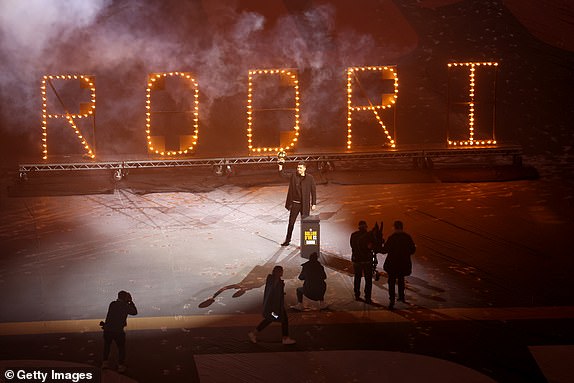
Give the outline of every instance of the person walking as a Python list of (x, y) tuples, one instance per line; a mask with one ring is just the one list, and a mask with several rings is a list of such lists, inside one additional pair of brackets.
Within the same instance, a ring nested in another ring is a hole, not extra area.
[(294, 226), (299, 213), (303, 219), (310, 215), (310, 211), (316, 209), (316, 186), (314, 177), (306, 172), (306, 164), (303, 162), (298, 163), (296, 172), (292, 174), (285, 173), (283, 169), (283, 164), (280, 160), (279, 165), (279, 171), (282, 177), (289, 178), (289, 186), (285, 204), (285, 208), (290, 211), (287, 232), (285, 239), (281, 246), (288, 246), (290, 243)]
[(366, 303), (372, 303), (371, 297), (372, 287), (373, 265), (372, 236), (368, 229), (367, 223), (363, 220), (360, 220), (358, 226), (358, 230), (352, 233), (350, 239), (350, 244), (352, 252), (351, 260), (352, 260), (354, 271), (354, 290), (355, 300), (361, 300), (360, 296), (361, 278), (364, 277), (365, 283), (364, 293)]
[(284, 306), (284, 281), (281, 279), (283, 275), (283, 268), (278, 265), (273, 268), (272, 273), (267, 276), (264, 292), (263, 309), (263, 319), (254, 330), (248, 333), (248, 337), (252, 343), (257, 343), (257, 334), (274, 322), (280, 322), (282, 333), (282, 344), (287, 345), (296, 344), (295, 340), (289, 337), (288, 320), (287, 313)]
[(318, 256), (317, 252), (312, 252), (309, 257), (309, 260), (302, 265), (302, 269), (298, 278), (304, 281), (303, 286), (296, 289), (297, 299), (297, 304), (291, 307), (296, 310), (304, 310), (303, 299), (304, 296), (314, 301), (319, 301), (319, 309), (327, 308), (324, 302), (324, 297), (326, 290), (326, 283), (325, 281), (327, 277), (323, 266), (318, 260)]
[(393, 310), (395, 303), (395, 285), (398, 281), (398, 300), (406, 304), (405, 295), (405, 276), (412, 274), (412, 265), (411, 256), (416, 252), (416, 247), (410, 235), (403, 231), (403, 222), (396, 220), (393, 225), (395, 231), (389, 237), (383, 246), (382, 253), (387, 255), (382, 268), (388, 273), (389, 309)]
[(126, 336), (124, 328), (127, 324), (127, 315), (137, 315), (137, 309), (133, 301), (130, 293), (122, 290), (118, 294), (117, 300), (110, 303), (105, 321), (100, 323), (104, 331), (103, 335), (104, 339), (103, 361), (102, 368), (110, 368), (108, 360), (112, 342), (115, 342), (118, 349), (118, 372), (126, 372), (125, 362), (126, 354), (125, 348)]

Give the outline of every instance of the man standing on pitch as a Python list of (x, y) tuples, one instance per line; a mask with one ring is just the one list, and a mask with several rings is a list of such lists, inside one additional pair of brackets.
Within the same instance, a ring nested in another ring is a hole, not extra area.
[(352, 233), (350, 239), (350, 244), (352, 252), (351, 260), (352, 260), (354, 272), (354, 290), (355, 300), (360, 301), (360, 290), (361, 280), (364, 276), (365, 282), (365, 286), (364, 290), (366, 303), (371, 304), (373, 265), (373, 259), (374, 255), (372, 250), (373, 246), (372, 236), (368, 229), (367, 221), (361, 220), (358, 225), (358, 230)]
[(315, 181), (312, 175), (306, 173), (306, 164), (303, 162), (298, 163), (296, 173), (290, 174), (283, 173), (283, 161), (279, 160), (279, 172), (284, 177), (289, 177), (289, 187), (285, 205), (286, 209), (290, 211), (288, 228), (285, 240), (280, 246), (288, 246), (291, 240), (293, 230), (295, 222), (300, 213), (303, 219), (310, 215), (310, 211), (316, 209), (316, 186)]
[(395, 301), (395, 285), (398, 281), (398, 300), (406, 304), (405, 295), (405, 276), (411, 275), (412, 269), (412, 265), (411, 256), (416, 252), (416, 246), (410, 235), (403, 231), (403, 222), (398, 220), (393, 223), (394, 229), (394, 233), (390, 235), (383, 247), (381, 253), (388, 254), (385, 260), (383, 267), (388, 275), (389, 309), (394, 309)]

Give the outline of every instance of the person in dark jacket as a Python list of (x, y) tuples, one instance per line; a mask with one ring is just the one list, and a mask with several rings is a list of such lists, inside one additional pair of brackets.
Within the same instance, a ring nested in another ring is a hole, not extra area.
[(118, 372), (125, 372), (126, 368), (124, 363), (126, 355), (125, 346), (126, 335), (123, 328), (127, 325), (127, 315), (137, 315), (137, 309), (133, 301), (130, 293), (125, 291), (119, 291), (117, 300), (110, 303), (105, 321), (100, 323), (104, 331), (104, 340), (103, 363), (102, 367), (107, 368), (109, 367), (108, 359), (110, 352), (112, 342), (115, 342), (118, 349)]
[(312, 252), (309, 257), (309, 261), (303, 263), (301, 272), (298, 278), (304, 281), (303, 286), (296, 289), (297, 299), (298, 303), (291, 308), (298, 310), (304, 310), (303, 299), (303, 295), (314, 301), (319, 301), (319, 308), (322, 309), (326, 307), (324, 303), (324, 297), (326, 290), (326, 284), (325, 280), (327, 277), (324, 268), (318, 260), (318, 256), (317, 252)]
[(373, 245), (372, 236), (368, 229), (367, 223), (363, 220), (361, 220), (358, 225), (358, 230), (352, 233), (350, 239), (350, 244), (352, 252), (351, 259), (353, 263), (354, 273), (354, 290), (355, 300), (360, 300), (360, 291), (361, 279), (364, 275), (365, 283), (365, 287), (364, 291), (365, 295), (365, 302), (372, 303), (371, 298), (373, 270)]
[(411, 275), (412, 267), (411, 255), (415, 253), (416, 247), (410, 235), (403, 231), (403, 223), (400, 221), (395, 221), (393, 225), (395, 231), (389, 237), (383, 247), (382, 254), (388, 254), (383, 265), (383, 269), (387, 272), (388, 276), (389, 304), (389, 309), (393, 310), (395, 302), (395, 285), (398, 280), (398, 300), (405, 303), (405, 276)]
[(279, 171), (282, 176), (289, 178), (289, 186), (285, 204), (285, 208), (290, 211), (289, 218), (289, 222), (286, 236), (284, 241), (280, 246), (288, 246), (291, 240), (293, 229), (299, 213), (303, 219), (310, 215), (310, 211), (316, 209), (316, 186), (315, 181), (312, 175), (306, 173), (306, 165), (303, 161), (298, 164), (296, 173), (292, 174), (285, 173), (283, 170), (283, 163), (279, 161)]
[(254, 331), (248, 333), (248, 337), (252, 343), (257, 343), (257, 334), (273, 322), (281, 321), (282, 333), (282, 342), (284, 345), (288, 345), (296, 343), (293, 339), (289, 337), (288, 330), (288, 320), (287, 313), (284, 306), (284, 282), (281, 278), (283, 274), (283, 268), (280, 266), (274, 266), (272, 273), (267, 276), (264, 292), (263, 311), (263, 319), (259, 324)]

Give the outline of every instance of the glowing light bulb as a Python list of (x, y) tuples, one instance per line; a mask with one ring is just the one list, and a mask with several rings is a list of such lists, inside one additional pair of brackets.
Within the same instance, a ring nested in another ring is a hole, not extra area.
[[(174, 156), (184, 154), (193, 150), (197, 143), (197, 138), (199, 131), (199, 109), (198, 105), (199, 89), (198, 83), (191, 74), (186, 72), (173, 71), (171, 72), (149, 74), (148, 86), (146, 90), (146, 133), (148, 136), (148, 150), (162, 156)], [(194, 102), (193, 135), (193, 141), (189, 144), (188, 148), (172, 151), (168, 150), (161, 151), (154, 148), (151, 143), (151, 126), (152, 128), (151, 113), (152, 106), (151, 99), (151, 92), (153, 89), (153, 83), (162, 77), (166, 78), (169, 77), (178, 77), (190, 84), (193, 89)]]

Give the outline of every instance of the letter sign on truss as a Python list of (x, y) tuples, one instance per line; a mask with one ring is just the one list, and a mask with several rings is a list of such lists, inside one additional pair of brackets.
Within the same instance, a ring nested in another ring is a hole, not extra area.
[[(475, 129), (476, 114), (478, 105), (476, 101), (475, 74), (477, 68), (482, 67), (486, 68), (490, 67), (496, 70), (498, 66), (498, 62), (464, 62), (460, 63), (448, 63), (449, 73), (451, 68), (469, 68), (469, 88), (468, 101), (464, 103), (468, 105), (468, 126), (469, 138), (466, 140), (452, 140), (447, 136), (448, 145), (464, 147), (465, 146), (478, 146), (493, 145), (497, 144), (494, 133), (494, 100), (492, 101), (493, 111), (493, 121), (491, 138), (487, 139), (477, 140), (475, 137), (476, 127)], [(449, 106), (449, 116), (450, 114), (450, 104)], [(494, 80), (493, 86), (496, 85)], [(450, 95), (449, 97), (449, 105), (450, 103)]]
[[(398, 97), (398, 76), (395, 67), (389, 66), (368, 66), (366, 67), (351, 67), (347, 68), (347, 149), (351, 149), (352, 145), (352, 116), (353, 112), (362, 111), (372, 111), (377, 121), (381, 126), (388, 141), (391, 147), (395, 148), (396, 144), (390, 133), (384, 123), (378, 111), (391, 108), (395, 104)], [(380, 105), (374, 105), (367, 96), (368, 105), (353, 105), (353, 84), (360, 86), (359, 78), (359, 74), (366, 71), (380, 71), (383, 80), (394, 80), (394, 93), (383, 93), (382, 100)]]
[[(66, 120), (69, 126), (73, 129), (85, 152), (89, 158), (95, 158), (95, 154), (93, 149), (82, 134), (75, 121), (77, 119), (92, 117), (93, 119), (96, 106), (95, 80), (93, 76), (85, 75), (44, 75), (42, 81), (41, 86), (42, 108), (42, 159), (48, 160), (48, 136), (47, 132), (48, 120), (61, 118)], [(63, 81), (67, 81), (71, 80), (80, 81), (80, 86), (90, 90), (90, 102), (80, 104), (80, 111), (77, 113), (70, 112), (60, 96), (54, 85), (54, 80)], [(48, 87), (51, 89), (62, 109), (62, 113), (49, 113), (48, 108)]]
[[(167, 72), (163, 73), (154, 73), (149, 75), (146, 91), (146, 134), (148, 149), (150, 152), (164, 156), (175, 156), (190, 153), (197, 144), (199, 129), (199, 87), (197, 82), (190, 73), (182, 72)], [(152, 91), (156, 88), (163, 89), (165, 85), (164, 80), (171, 77), (179, 77), (189, 82), (193, 90), (193, 105), (192, 110), (159, 112), (152, 110)], [(165, 143), (165, 136), (152, 134), (152, 114), (157, 113), (181, 113), (179, 112), (193, 114), (193, 133), (178, 136), (179, 146), (179, 150), (167, 150)]]
[[(250, 153), (271, 152), (278, 152), (293, 149), (298, 140), (299, 133), (300, 109), (300, 100), (298, 76), (296, 70), (286, 69), (266, 69), (264, 70), (250, 70), (248, 80), (247, 120), (247, 133), (248, 149)], [(294, 123), (293, 130), (287, 132), (288, 138), (284, 144), (280, 143), (274, 147), (258, 147), (254, 146), (254, 136), (253, 131), (254, 117), (254, 113), (265, 110), (272, 110), (270, 109), (261, 109), (255, 108), (253, 104), (254, 82), (257, 76), (275, 75), (287, 80), (289, 86), (292, 86), (294, 91), (294, 107), (284, 108), (277, 108), (271, 109), (277, 111), (293, 111), (294, 115)]]

